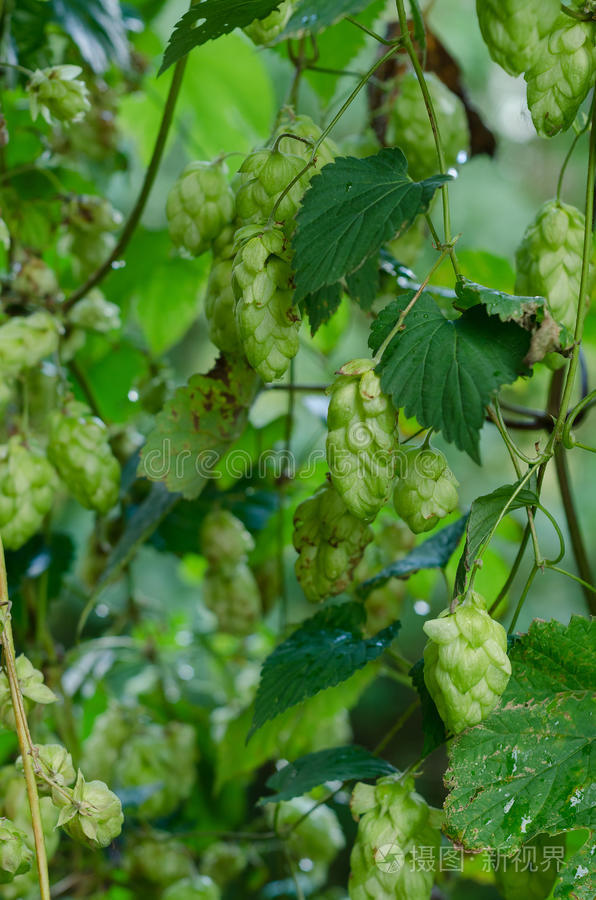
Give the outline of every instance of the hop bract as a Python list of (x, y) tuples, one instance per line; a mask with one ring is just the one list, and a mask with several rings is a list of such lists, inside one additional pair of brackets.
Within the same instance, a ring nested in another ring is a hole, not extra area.
[(424, 677), (426, 685), (446, 726), (455, 733), (481, 722), (493, 709), (507, 686), (511, 673), (511, 666), (507, 653), (507, 636), (504, 628), (488, 614), (484, 598), (472, 591), (456, 608), (452, 614), (446, 609), (438, 618), (426, 621), (423, 628), (429, 638), (424, 651)]
[[(241, 165), (239, 172), (241, 185), (238, 191), (236, 201), (238, 214), (243, 224), (264, 223), (273, 215), (276, 223), (283, 224), (288, 234), (292, 233), (295, 227), (294, 217), (299, 208), (307, 182), (306, 173), (301, 176), (305, 165), (304, 160), (298, 155), (271, 149), (263, 149), (252, 152)], [(292, 183), (300, 175), (300, 179)]]
[(13, 824), (9, 819), (2, 817), (0, 821), (0, 883), (4, 884), (12, 881), (14, 877), (28, 871), (31, 867), (33, 856), (29, 843), (27, 835)]
[(55, 470), (44, 456), (25, 446), (20, 436), (13, 436), (5, 447), (0, 447), (0, 535), (5, 546), (9, 549), (18, 549), (40, 530), (44, 519), (52, 506), (58, 484), (58, 480)]
[[(297, 115), (291, 110), (287, 110), (276, 132), (276, 138), (280, 138), (278, 142), (278, 148), (283, 153), (293, 154), (302, 158), (304, 163), (310, 161), (312, 156), (312, 148), (322, 135), (322, 129), (307, 115)], [(303, 182), (307, 182), (325, 166), (333, 161), (340, 153), (339, 147), (330, 138), (325, 137), (316, 150), (315, 165), (306, 172), (303, 178)], [(289, 134), (308, 139), (311, 143), (307, 144), (288, 137), (281, 137), (282, 134)]]
[(196, 161), (187, 165), (178, 179), (171, 188), (167, 198), (166, 209), (171, 240), (176, 246), (184, 249), (193, 256), (198, 256), (207, 251), (211, 245), (234, 219), (235, 211), (235, 198), (226, 176), (227, 170), (224, 164)]
[(281, 33), (285, 27), (290, 17), (293, 7), (293, 0), (281, 0), (279, 6), (263, 19), (256, 19), (243, 29), (245, 33), (256, 45), (267, 45), (276, 39)]
[(59, 823), (71, 838), (94, 849), (106, 847), (120, 834), (124, 817), (120, 799), (101, 781), (86, 782), (80, 770), (73, 791), (54, 788), (52, 794), (53, 803), (61, 809)]
[(88, 96), (88, 90), (84, 82), (76, 77), (83, 71), (79, 66), (71, 65), (61, 65), (35, 71), (27, 86), (27, 90), (30, 95), (30, 107), (33, 120), (41, 113), (42, 117), (50, 124), (53, 119), (66, 123), (72, 123), (80, 121), (90, 107)]
[(400, 472), (394, 492), (394, 503), (396, 511), (414, 533), (420, 533), (428, 531), (435, 527), (438, 521), (450, 513), (457, 507), (458, 499), (457, 487), (458, 483), (448, 466), (444, 455), (439, 451), (428, 448), (423, 449), (413, 448), (404, 452), (400, 458)]
[(533, 66), (541, 52), (541, 41), (548, 35), (560, 11), (558, 0), (476, 0), (477, 14), (482, 35), (492, 58), (509, 74), (518, 76)]

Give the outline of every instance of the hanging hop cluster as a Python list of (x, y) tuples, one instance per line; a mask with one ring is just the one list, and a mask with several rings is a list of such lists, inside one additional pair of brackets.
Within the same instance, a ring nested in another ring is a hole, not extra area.
[(299, 505), (294, 516), (293, 545), (299, 555), (295, 565), (296, 576), (307, 598), (312, 602), (318, 602), (345, 591), (351, 582), (354, 569), (361, 559), (365, 549), (373, 536), (369, 526), (350, 512), (342, 498), (332, 484), (326, 484), (311, 497)]
[(282, 32), (290, 18), (293, 8), (294, 0), (281, 0), (281, 4), (263, 19), (256, 19), (243, 29), (246, 35), (257, 45), (267, 45), (272, 43)]
[(247, 556), (254, 546), (252, 537), (239, 520), (227, 510), (218, 510), (207, 515), (202, 526), (200, 538), (202, 552), (209, 564), (202, 585), (204, 603), (216, 615), (219, 629), (224, 632), (241, 636), (251, 633), (261, 614), (261, 598), (255, 578), (247, 563)]
[[(350, 858), (351, 868), (349, 890), (350, 900), (379, 900), (389, 897), (399, 900), (428, 900), (433, 886), (440, 841), (435, 812), (431, 810), (424, 799), (414, 789), (414, 779), (396, 774), (378, 780), (375, 785), (356, 783), (351, 800), (351, 811), (359, 821), (356, 840)], [(431, 849), (430, 865), (420, 866), (415, 864), (414, 853), (421, 846)]]
[(339, 377), (329, 389), (328, 430), (326, 449), (332, 483), (353, 515), (368, 522), (374, 518), (389, 497), (394, 476), (396, 452), (398, 448), (397, 415), (388, 396), (382, 392), (379, 378), (374, 371), (374, 363), (367, 359), (358, 359), (345, 364), (339, 371)]
[(432, 530), (441, 518), (445, 517), (457, 507), (458, 502), (457, 481), (451, 471), (443, 454), (430, 448), (413, 448), (400, 454), (400, 469), (394, 493), (394, 503), (396, 511), (409, 527), (416, 534)]
[(474, 591), (457, 605), (454, 612), (445, 609), (438, 618), (426, 621), (423, 628), (429, 639), (424, 650), (424, 681), (447, 728), (455, 734), (481, 722), (495, 707), (506, 688), (511, 674), (511, 666), (507, 653), (507, 636), (503, 627), (488, 614), (484, 598)]
[(0, 447), (0, 536), (5, 547), (9, 549), (18, 549), (41, 528), (44, 518), (51, 509), (58, 484), (58, 480), (55, 470), (42, 453), (27, 447), (19, 436), (15, 435), (9, 439), (8, 444)]
[(558, 0), (476, 0), (477, 14), (482, 35), (491, 56), (505, 71), (514, 76), (520, 75), (532, 68), (541, 51), (541, 43), (551, 30), (559, 13), (560, 7)]
[(40, 113), (49, 125), (54, 120), (68, 124), (80, 121), (91, 107), (88, 97), (88, 90), (84, 82), (77, 77), (83, 72), (79, 66), (71, 65), (59, 65), (35, 71), (27, 86), (27, 91), (30, 96), (30, 108), (32, 117), (34, 121)]
[(60, 811), (58, 823), (71, 838), (94, 849), (106, 847), (119, 835), (122, 827), (123, 817), (121, 801), (102, 781), (86, 781), (79, 769), (74, 787), (66, 790), (63, 786), (54, 786), (51, 798)]
[[(300, 156), (273, 149), (263, 149), (252, 152), (245, 160), (240, 168), (240, 185), (237, 196), (237, 212), (242, 224), (266, 223), (273, 213), (275, 222), (283, 225), (287, 233), (291, 234), (295, 228), (294, 217), (299, 208), (307, 183), (306, 174), (293, 183), (300, 176), (306, 164)], [(286, 190), (292, 184), (291, 189)]]
[(182, 248), (193, 256), (198, 256), (210, 249), (211, 245), (232, 222), (235, 215), (235, 202), (234, 193), (228, 183), (226, 165), (222, 162), (213, 162), (194, 161), (187, 166), (169, 191), (166, 206), (166, 211), (171, 239), (175, 246)]
[(0, 374), (5, 378), (14, 377), (26, 369), (35, 367), (46, 357), (57, 351), (60, 328), (57, 319), (48, 312), (39, 310), (28, 316), (14, 316), (0, 326)]

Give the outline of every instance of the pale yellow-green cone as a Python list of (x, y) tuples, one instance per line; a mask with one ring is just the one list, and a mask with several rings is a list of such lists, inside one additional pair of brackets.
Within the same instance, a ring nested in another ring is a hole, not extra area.
[(595, 44), (596, 30), (594, 23), (579, 21), (561, 12), (547, 36), (542, 42), (533, 67), (525, 73), (528, 106), (537, 132), (544, 137), (551, 137), (569, 128), (573, 123), (581, 105), (593, 85), (596, 62)]
[(166, 889), (162, 896), (162, 900), (220, 900), (221, 893), (218, 887), (208, 876), (202, 875), (196, 875), (191, 878), (176, 882)]
[(517, 855), (509, 858), (499, 855), (495, 867), (495, 881), (504, 900), (544, 900), (551, 895), (552, 888), (557, 879), (564, 855), (566, 844), (566, 837), (564, 833), (552, 836), (544, 833), (525, 843)]
[(61, 810), (58, 822), (73, 839), (94, 849), (106, 847), (120, 834), (124, 817), (120, 799), (101, 781), (86, 782), (79, 769), (74, 789), (53, 789), (52, 796), (53, 802)]
[(120, 308), (115, 304), (108, 301), (99, 289), (92, 289), (87, 295), (76, 303), (68, 313), (68, 323), (79, 328), (100, 333), (106, 333), (112, 330), (120, 328), (121, 324), (120, 315)]
[(44, 309), (25, 317), (17, 316), (13, 317), (0, 327), (0, 375), (4, 378), (19, 374), (23, 370), (37, 366), (40, 361), (57, 351), (60, 328), (58, 320)]
[(209, 513), (203, 521), (200, 532), (200, 550), (213, 568), (244, 561), (254, 547), (254, 541), (251, 535), (240, 520), (229, 511), (221, 509)]
[(240, 230), (238, 247), (233, 266), (233, 284), (236, 297), (236, 318), (244, 352), (249, 363), (263, 380), (272, 381), (281, 377), (289, 367), (290, 361), (297, 353), (299, 345), (300, 314), (293, 302), (293, 287), (289, 248), (282, 231), (277, 228), (258, 229), (252, 225)]
[(58, 484), (58, 478), (53, 467), (43, 455), (26, 447), (19, 436), (16, 435), (9, 439), (8, 444), (0, 448), (0, 533), (5, 548), (17, 550), (42, 527), (44, 518), (51, 509)]
[[(351, 900), (384, 900), (390, 898), (397, 900), (429, 900), (434, 880), (434, 873), (438, 868), (438, 850), (440, 842), (440, 832), (434, 824), (430, 809), (422, 796), (415, 792), (413, 778), (400, 779), (399, 774), (380, 779), (375, 785), (359, 783), (354, 788), (351, 803), (352, 813), (359, 819), (357, 836), (350, 858), (351, 868), (349, 891)], [(426, 861), (423, 867), (419, 862), (423, 857)]]
[(424, 650), (424, 678), (427, 687), (447, 728), (454, 733), (479, 723), (493, 710), (506, 688), (511, 674), (511, 666), (507, 653), (507, 636), (504, 628), (488, 614), (484, 598), (472, 591), (456, 608), (454, 614), (445, 609), (438, 618), (426, 621), (423, 627), (429, 639)]
[[(31, 702), (45, 704), (56, 702), (57, 698), (50, 688), (45, 685), (43, 673), (35, 668), (31, 661), (22, 653), (16, 660), (16, 668), (20, 689), (24, 699), (26, 711), (30, 707)], [(0, 722), (6, 730), (16, 731), (16, 726), (8, 678), (3, 670), (0, 674)]]
[[(40, 772), (37, 776), (38, 788), (39, 793), (46, 794), (51, 791), (47, 779), (51, 780), (54, 784), (70, 786), (75, 780), (76, 774), (71, 755), (61, 744), (46, 744), (42, 745), (34, 745), (36, 768)], [(18, 771), (23, 771), (22, 757), (18, 757), (15, 765)]]
[(293, 544), (299, 555), (295, 565), (296, 575), (305, 594), (310, 601), (317, 602), (346, 590), (351, 581), (354, 569), (361, 559), (367, 545), (373, 538), (372, 529), (349, 511), (336, 489), (330, 484), (326, 484), (311, 497), (299, 505), (294, 516)]
[(542, 296), (546, 298), (552, 317), (572, 332), (576, 321), (581, 278), (585, 217), (577, 208), (551, 199), (541, 207), (534, 220), (528, 227), (516, 252), (516, 264), (517, 274), (515, 288), (517, 294), (529, 296)]
[(256, 19), (242, 30), (257, 45), (265, 45), (269, 44), (279, 36), (285, 27), (290, 17), (293, 10), (293, 0), (281, 0), (279, 6), (263, 19)]
[(0, 884), (10, 883), (16, 876), (25, 873), (31, 868), (33, 854), (26, 834), (8, 819), (3, 817), (0, 820)]
[(556, 0), (476, 0), (477, 13), (481, 32), (492, 59), (510, 74), (516, 76), (530, 69), (534, 64), (541, 51), (541, 41), (547, 36), (560, 12), (560, 3)]
[(457, 507), (458, 500), (457, 481), (451, 471), (443, 454), (430, 448), (413, 448), (400, 455), (399, 466), (399, 474), (394, 493), (394, 503), (396, 511), (414, 533), (422, 533), (433, 529), (441, 518), (445, 517)]
[[(307, 182), (303, 176), (294, 184), (291, 184), (304, 168), (304, 160), (293, 152), (287, 153), (271, 149), (254, 150), (245, 160), (239, 170), (240, 186), (238, 190), (236, 200), (238, 216), (244, 225), (256, 223), (266, 223), (273, 213), (275, 223), (283, 224), (287, 233), (291, 234), (295, 228), (294, 217), (299, 208)], [(283, 192), (291, 185), (287, 193)]]
[(368, 521), (373, 519), (389, 497), (395, 471), (396, 454), (398, 448), (397, 415), (389, 397), (382, 392), (379, 378), (374, 371), (372, 360), (356, 359), (342, 366), (337, 379), (329, 389), (330, 397), (326, 451), (332, 482), (348, 508), (358, 518)]
[(193, 256), (198, 256), (207, 251), (228, 225), (232, 223), (235, 215), (235, 197), (226, 177), (227, 169), (223, 163), (215, 164), (196, 160), (187, 166), (169, 191), (166, 206), (166, 211), (171, 239), (175, 246), (183, 248)]
[(252, 572), (245, 562), (241, 561), (233, 564), (225, 564), (216, 569), (207, 569), (202, 587), (204, 604), (217, 616), (219, 630), (226, 633), (243, 636), (253, 632), (261, 614), (261, 600), (257, 584)]
[(30, 110), (34, 121), (40, 113), (46, 122), (50, 123), (54, 120), (67, 124), (79, 122), (84, 116), (91, 106), (88, 98), (89, 92), (84, 82), (76, 77), (82, 73), (80, 66), (70, 65), (59, 65), (35, 71), (27, 85), (27, 91), (30, 96)]

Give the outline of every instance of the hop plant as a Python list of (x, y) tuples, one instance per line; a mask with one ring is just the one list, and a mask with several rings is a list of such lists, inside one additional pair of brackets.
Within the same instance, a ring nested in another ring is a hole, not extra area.
[(430, 448), (413, 448), (404, 452), (400, 461), (401, 470), (394, 492), (394, 505), (398, 514), (415, 534), (432, 530), (440, 519), (445, 517), (457, 507), (458, 499), (457, 487), (458, 483), (450, 469), (443, 454)]
[(58, 822), (71, 838), (94, 849), (106, 847), (120, 834), (124, 817), (120, 800), (102, 781), (93, 781), (87, 782), (79, 769), (74, 789), (54, 788), (52, 792), (53, 803), (61, 810)]
[(257, 45), (266, 45), (272, 43), (281, 33), (289, 20), (293, 7), (293, 0), (282, 0), (277, 8), (263, 19), (256, 19), (243, 29), (246, 35)]
[(200, 542), (202, 553), (207, 559), (211, 567), (216, 568), (246, 560), (247, 555), (254, 547), (254, 541), (242, 522), (228, 510), (215, 510), (207, 515), (203, 521), (200, 534)]
[(210, 273), (205, 296), (205, 314), (207, 319), (210, 339), (214, 345), (225, 353), (232, 355), (238, 355), (242, 353), (242, 345), (235, 316), (236, 300), (232, 283), (233, 259), (214, 259)]
[(454, 733), (479, 723), (492, 711), (507, 686), (511, 673), (511, 666), (507, 653), (507, 636), (503, 626), (490, 617), (482, 596), (472, 591), (455, 609), (454, 613), (444, 610), (438, 618), (426, 621), (423, 627), (429, 639), (424, 650), (424, 677), (426, 685), (446, 726)]
[(537, 133), (544, 137), (551, 137), (571, 127), (581, 105), (592, 85), (596, 65), (595, 34), (593, 23), (578, 21), (561, 12), (541, 46), (533, 67), (525, 74), (527, 85), (527, 101)]
[(182, 248), (194, 256), (199, 256), (208, 250), (211, 245), (232, 222), (235, 215), (235, 198), (227, 179), (227, 169), (223, 163), (214, 163), (195, 161), (187, 165), (169, 192), (166, 205), (166, 211), (171, 239), (175, 246)]
[(164, 835), (163, 839), (157, 839), (153, 837), (145, 837), (136, 842), (127, 856), (127, 865), (134, 877), (138, 877), (152, 884), (166, 886), (185, 878), (190, 877), (194, 874), (194, 868), (187, 846)]
[[(320, 127), (307, 115), (297, 115), (291, 110), (287, 110), (276, 132), (277, 145), (280, 152), (298, 156), (303, 160), (303, 164), (311, 160), (312, 154), (312, 146), (318, 141), (322, 134)], [(341, 153), (338, 147), (330, 138), (324, 138), (317, 150), (315, 160), (315, 165), (306, 172), (302, 180), (305, 184), (326, 165), (332, 162)], [(283, 134), (290, 134), (309, 140), (312, 144), (307, 144), (289, 137), (282, 137)]]
[(16, 435), (9, 439), (8, 444), (0, 448), (0, 535), (5, 546), (9, 549), (18, 549), (41, 528), (44, 518), (51, 509), (58, 483), (58, 479), (55, 470), (45, 457), (25, 446), (20, 437)]
[(92, 289), (87, 295), (76, 303), (68, 313), (68, 320), (69, 324), (79, 328), (100, 333), (105, 333), (120, 328), (121, 324), (120, 315), (120, 308), (115, 304), (106, 300), (102, 292), (98, 289)]
[(583, 214), (574, 207), (557, 201), (548, 201), (539, 210), (536, 217), (527, 229), (516, 253), (516, 263), (517, 273), (515, 289), (518, 294), (542, 296), (546, 298), (553, 318), (570, 330), (574, 328), (580, 291), (585, 222)]
[[(35, 744), (33, 756), (39, 792), (48, 794), (50, 790), (49, 780), (58, 785), (69, 786), (76, 780), (76, 774), (73, 764), (71, 755), (61, 744), (53, 744), (39, 745)], [(16, 767), (18, 771), (23, 771), (22, 756), (16, 760)]]
[(26, 834), (6, 818), (0, 818), (0, 883), (4, 884), (10, 882), (18, 875), (25, 873), (30, 869), (33, 856)]
[(59, 323), (52, 315), (44, 310), (40, 310), (26, 317), (17, 316), (13, 317), (0, 327), (0, 373), (4, 378), (14, 376), (28, 368), (35, 367), (46, 357), (55, 352), (58, 346), (59, 330)]
[[(439, 169), (436, 147), (423, 96), (416, 75), (411, 71), (398, 81), (399, 92), (388, 114), (387, 142), (400, 148), (407, 158), (409, 174), (415, 180), (421, 180), (437, 173)], [(439, 130), (442, 137), (446, 167), (457, 164), (459, 153), (469, 151), (470, 137), (465, 108), (460, 98), (448, 89), (438, 77), (431, 73), (425, 73), (425, 78), (435, 111)]]
[(361, 559), (367, 544), (374, 538), (371, 529), (349, 511), (341, 496), (331, 484), (326, 484), (311, 497), (299, 505), (294, 516), (293, 544), (299, 555), (295, 567), (298, 580), (307, 598), (314, 603), (344, 591), (350, 583), (354, 569)]
[(169, 887), (162, 896), (162, 900), (220, 900), (221, 895), (218, 887), (209, 877), (202, 875), (196, 875), (192, 878), (186, 879), (177, 882)]
[(440, 833), (436, 825), (434, 812), (414, 789), (413, 777), (404, 778), (396, 774), (378, 780), (375, 785), (356, 783), (351, 800), (352, 814), (359, 819), (357, 837), (350, 857), (351, 869), (349, 889), (350, 900), (379, 900), (389, 897), (399, 900), (429, 900), (434, 880), (434, 869), (415, 865), (414, 853), (418, 847), (432, 848), (435, 869), (440, 841)]
[[(563, 857), (566, 845), (566, 837), (564, 833), (552, 836), (543, 833), (538, 835), (523, 845), (523, 853), (526, 859), (521, 859), (521, 854), (516, 857), (508, 858), (499, 855), (495, 869), (495, 878), (497, 886), (504, 900), (544, 900), (551, 895), (551, 890), (559, 874), (559, 866)], [(560, 850), (560, 855), (553, 854), (553, 850)], [(528, 857), (532, 863), (527, 863)]]
[[(296, 861), (306, 858), (311, 860), (315, 867), (309, 872), (311, 882), (315, 885), (321, 885), (326, 879), (328, 866), (345, 846), (345, 838), (337, 817), (334, 811), (324, 804), (317, 806), (316, 801), (306, 795), (279, 803), (276, 818), (277, 826), (281, 831), (292, 828), (287, 841), (288, 850)], [(275, 814), (273, 805), (267, 809), (271, 821)]]
[(72, 401), (62, 410), (56, 410), (50, 414), (48, 422), (48, 456), (69, 490), (82, 506), (105, 513), (117, 503), (120, 480), (120, 467), (108, 443), (106, 425), (94, 416), (85, 404)]
[(76, 77), (83, 71), (79, 66), (71, 65), (59, 65), (35, 71), (27, 86), (27, 90), (30, 96), (30, 109), (34, 122), (40, 113), (49, 124), (54, 120), (68, 124), (80, 121), (91, 107), (88, 97), (88, 90), (84, 82)]
[(263, 380), (271, 381), (281, 377), (287, 369), (290, 361), (298, 352), (299, 342), (300, 315), (293, 303), (292, 276), (289, 253), (283, 233), (279, 228), (267, 228), (262, 231), (249, 227), (240, 233), (238, 248), (233, 265), (232, 279), (237, 300), (236, 319), (245, 354), (249, 363)]
[(551, 30), (560, 10), (560, 4), (555, 0), (476, 0), (477, 13), (481, 32), (493, 60), (511, 75), (518, 76), (532, 67), (542, 52), (541, 43)]
[[(287, 232), (291, 233), (295, 227), (294, 217), (300, 205), (308, 180), (303, 176), (292, 185), (293, 180), (301, 174), (305, 166), (304, 160), (296, 154), (282, 152), (278, 149), (263, 149), (252, 152), (245, 160), (239, 170), (240, 184), (236, 199), (238, 216), (244, 224), (267, 222), (275, 208), (275, 222), (283, 224)], [(291, 183), (291, 188), (284, 193)]]
[[(45, 685), (42, 672), (36, 669), (27, 657), (22, 654), (16, 660), (16, 671), (21, 693), (25, 700), (26, 710), (30, 705), (30, 701), (44, 705), (56, 702), (57, 698), (50, 688)], [(16, 728), (8, 678), (3, 670), (0, 674), (0, 723), (13, 732)]]
[(217, 616), (219, 628), (222, 632), (242, 636), (252, 633), (261, 613), (261, 600), (257, 584), (252, 572), (244, 561), (233, 564), (229, 564), (217, 569), (208, 569), (202, 587), (204, 604)]
[(397, 428), (397, 416), (389, 398), (382, 392), (379, 379), (374, 370), (374, 362), (366, 359), (358, 359), (345, 364), (339, 371), (339, 377), (330, 388), (330, 401), (328, 413), (327, 459), (333, 484), (351, 513), (359, 519), (372, 520), (388, 498), (393, 480), (395, 456), (398, 447)]

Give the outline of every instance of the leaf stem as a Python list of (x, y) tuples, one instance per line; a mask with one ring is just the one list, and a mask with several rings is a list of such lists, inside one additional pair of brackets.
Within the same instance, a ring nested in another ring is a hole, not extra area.
[(420, 698), (416, 697), (410, 704), (385, 735), (379, 742), (373, 751), (373, 756), (379, 756), (393, 738), (403, 727), (415, 712), (420, 705)]
[(590, 119), (587, 117), (586, 122), (581, 130), (577, 131), (574, 137), (561, 167), (557, 183), (556, 194), (556, 202), (560, 204), (563, 182), (568, 165), (579, 140), (588, 129), (590, 124)]
[(578, 576), (556, 565), (547, 563), (546, 565), (548, 569), (559, 573), (573, 580), (586, 588), (588, 588), (591, 593), (596, 593), (596, 588), (594, 585), (587, 582)]
[(508, 634), (512, 633), (514, 629), (524, 604), (534, 579), (539, 569), (538, 565), (534, 564), (527, 579), (508, 630)]
[(529, 521), (525, 528), (516, 557), (508, 576), (503, 586), (488, 611), (491, 616), (495, 613), (500, 603), (506, 595), (510, 588), (516, 576), (522, 561), (530, 536), (530, 527)]
[(359, 22), (351, 16), (345, 16), (346, 21), (357, 27), (380, 43), (386, 46), (394, 46), (396, 42), (386, 39), (371, 29)]

